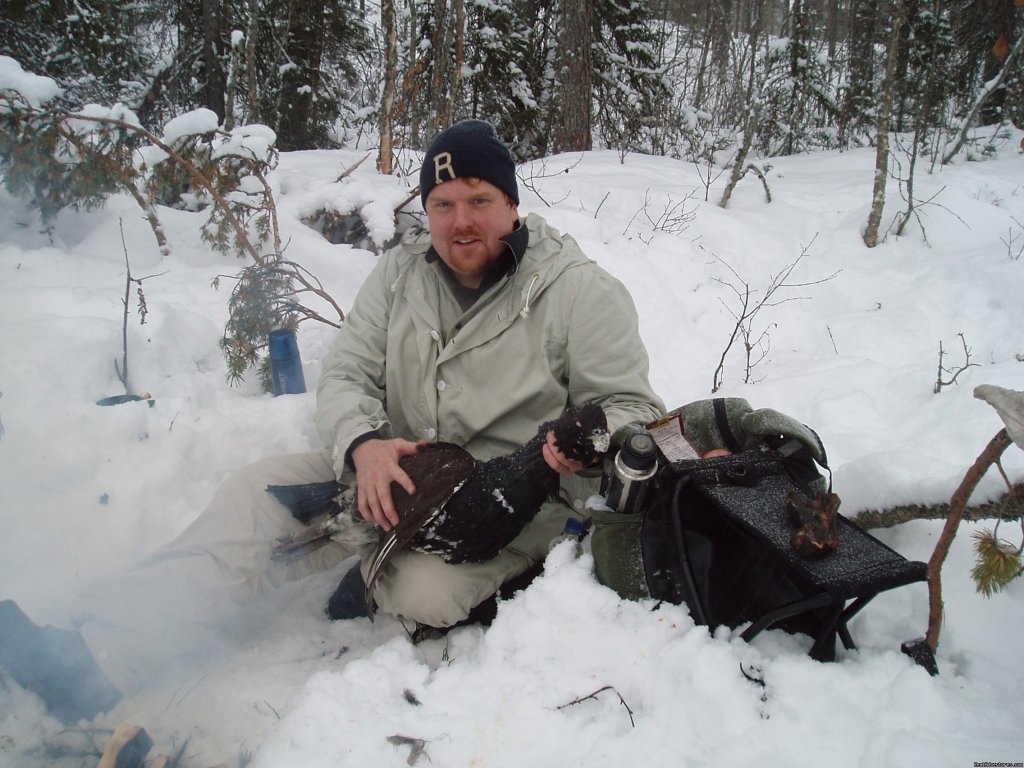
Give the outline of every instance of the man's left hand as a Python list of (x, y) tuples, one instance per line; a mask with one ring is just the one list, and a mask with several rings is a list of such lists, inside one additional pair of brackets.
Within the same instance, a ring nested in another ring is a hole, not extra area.
[(569, 475), (577, 473), (584, 468), (583, 463), (578, 461), (567, 458), (558, 448), (553, 431), (548, 431), (546, 443), (542, 447), (542, 454), (548, 466), (560, 475)]

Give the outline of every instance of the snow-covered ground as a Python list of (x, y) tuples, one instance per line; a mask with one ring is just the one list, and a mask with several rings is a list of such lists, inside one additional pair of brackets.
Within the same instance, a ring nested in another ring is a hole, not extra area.
[[(415, 647), (396, 620), (329, 622), (321, 611), (340, 574), (325, 574), (268, 595), (253, 606), (263, 626), (226, 659), (130, 698), (88, 727), (107, 728), (124, 721), (145, 725), (161, 753), (182, 755), (182, 765), (327, 766), (404, 765), (418, 746), (435, 766), (893, 766), (970, 766), (982, 761), (1024, 761), (1020, 683), (1024, 676), (1024, 580), (988, 600), (974, 593), (971, 525), (963, 524), (944, 572), (946, 616), (938, 653), (941, 674), (933, 679), (898, 650), (901, 642), (925, 633), (928, 590), (917, 584), (880, 597), (851, 624), (859, 649), (828, 665), (808, 659), (806, 639), (771, 630), (747, 645), (733, 632), (695, 627), (685, 608), (624, 602), (595, 581), (589, 554), (574, 560), (567, 545), (553, 551), (544, 577), (502, 607), (492, 628), (465, 628)], [(726, 176), (713, 182), (708, 201), (696, 167), (670, 159), (602, 152), (556, 157), (523, 169), (522, 210), (541, 213), (629, 287), (638, 305), (655, 387), (670, 407), (708, 396), (746, 283), (757, 301), (775, 277), (801, 257), (787, 283), (753, 321), (771, 348), (746, 376), (740, 346), (728, 352), (721, 392), (793, 415), (818, 430), (828, 449), (844, 511), (946, 499), (1002, 422), (971, 390), (982, 382), (1024, 391), (1024, 256), (1024, 160), (1017, 131), (985, 162), (962, 161), (917, 179), (921, 223), (869, 250), (860, 241), (871, 195), (872, 149), (775, 158), (767, 175), (772, 203), (755, 177), (741, 182), (727, 211), (715, 206)], [(64, 212), (45, 233), (33, 210), (0, 192), (0, 599), (13, 598), (38, 622), (67, 627), (77, 591), (128, 566), (171, 538), (199, 514), (225, 476), (258, 457), (318, 447), (311, 394), (276, 397), (260, 393), (254, 379), (232, 389), (218, 345), (231, 281), (214, 291), (211, 280), (241, 267), (233, 257), (214, 254), (198, 237), (204, 214), (160, 209), (173, 254), (163, 257), (132, 199), (118, 196), (99, 212)], [(366, 151), (286, 153), (273, 177), (288, 255), (315, 273), (345, 308), (377, 258), (369, 251), (328, 243), (298, 220), (327, 201), (358, 201), (382, 240), (390, 224), (379, 214), (403, 196), (403, 181), (376, 176), (369, 161), (339, 184), (334, 180)], [(106, 739), (87, 730), (62, 732), (37, 699), (1, 677), (0, 765), (89, 765), (74, 753)], [(132, 390), (150, 392), (154, 401), (100, 408), (95, 401), (122, 392), (112, 361), (120, 357), (125, 258), (122, 226), (133, 276), (145, 278), (146, 324), (128, 323)], [(927, 560), (942, 524), (918, 521), (876, 534), (909, 558)], [(308, 385), (316, 381), (333, 329), (306, 322), (298, 338)], [(935, 395), (940, 342), (952, 370), (964, 365), (961, 332), (973, 365)], [(1003, 463), (1012, 480), (1024, 477), (1024, 452), (1011, 446)], [(906, 205), (891, 182), (884, 226)], [(974, 499), (997, 495), (1004, 482), (991, 472)], [(1006, 523), (1000, 535), (1019, 544), (1020, 527)], [(681, 209), (693, 215), (689, 222), (670, 221)]]

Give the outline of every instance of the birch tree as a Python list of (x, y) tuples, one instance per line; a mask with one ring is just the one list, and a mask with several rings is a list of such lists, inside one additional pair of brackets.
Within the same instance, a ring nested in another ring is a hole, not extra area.
[(878, 117), (876, 125), (876, 157), (873, 188), (872, 203), (866, 227), (863, 233), (863, 241), (868, 248), (877, 246), (879, 229), (883, 212), (888, 171), (889, 151), (889, 135), (893, 98), (893, 86), (898, 49), (899, 35), (905, 12), (903, 0), (893, 0), (889, 16), (891, 28), (890, 33), (885, 78), (878, 107)]

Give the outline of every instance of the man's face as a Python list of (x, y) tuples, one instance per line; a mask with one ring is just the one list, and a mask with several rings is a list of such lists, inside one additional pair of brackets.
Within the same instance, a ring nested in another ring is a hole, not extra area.
[(507, 246), (498, 239), (512, 232), (518, 217), (517, 207), (498, 187), (484, 180), (459, 178), (436, 185), (425, 200), (432, 245), (445, 264), (452, 270), (461, 285), (471, 288), (478, 288), (489, 264), (495, 260)]

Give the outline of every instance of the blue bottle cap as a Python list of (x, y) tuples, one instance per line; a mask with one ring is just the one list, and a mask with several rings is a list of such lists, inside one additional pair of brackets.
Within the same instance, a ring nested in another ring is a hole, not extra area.
[(576, 518), (567, 518), (565, 524), (563, 531), (563, 534), (579, 537), (584, 532), (584, 523), (580, 520)]

